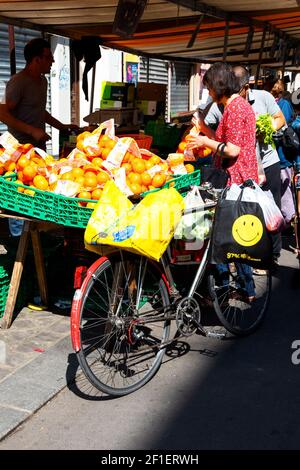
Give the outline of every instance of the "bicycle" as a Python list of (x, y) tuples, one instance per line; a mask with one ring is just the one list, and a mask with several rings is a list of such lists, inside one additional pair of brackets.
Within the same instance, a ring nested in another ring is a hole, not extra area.
[[(271, 275), (255, 276), (256, 301), (248, 303), (241, 294), (242, 281), (233, 265), (229, 265), (227, 281), (222, 280), (215, 266), (209, 263), (210, 235), (205, 240), (202, 252), (202, 259), (195, 267), (196, 271), (188, 291), (185, 292), (186, 287), (174, 282), (174, 269), (167, 250), (159, 263), (139, 255), (120, 250), (109, 256), (102, 256), (89, 268), (81, 287), (75, 292), (71, 316), (71, 329), (72, 343), (80, 365), (87, 379), (100, 391), (112, 396), (121, 396), (134, 392), (147, 383), (159, 369), (167, 348), (181, 337), (189, 336), (196, 332), (206, 336), (221, 336), (212, 330), (206, 330), (201, 323), (201, 309), (214, 310), (225, 331), (240, 336), (248, 335), (256, 330), (263, 321), (270, 298), (271, 286)], [(208, 190), (213, 200), (205, 204), (204, 208), (214, 208), (216, 204), (216, 193)], [(175, 336), (170, 339), (170, 326), (175, 320), (177, 331)], [(207, 185), (199, 186), (200, 191), (208, 191)]]
[(294, 164), (293, 168), (292, 185), (292, 190), (294, 202), (295, 209), (295, 213), (294, 217), (292, 221), (293, 232), (295, 237), (295, 247), (291, 246), (290, 247), (295, 254), (298, 260), (300, 266), (300, 227), (299, 223), (300, 217), (300, 171), (299, 164)]

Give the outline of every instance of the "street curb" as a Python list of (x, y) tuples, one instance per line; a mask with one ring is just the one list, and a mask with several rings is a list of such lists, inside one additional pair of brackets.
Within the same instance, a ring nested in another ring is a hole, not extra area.
[(68, 358), (72, 350), (69, 336), (66, 336), (38, 357), (16, 371), (1, 382), (0, 389), (0, 441), (50, 400), (68, 384), (75, 379), (67, 376), (68, 362)]

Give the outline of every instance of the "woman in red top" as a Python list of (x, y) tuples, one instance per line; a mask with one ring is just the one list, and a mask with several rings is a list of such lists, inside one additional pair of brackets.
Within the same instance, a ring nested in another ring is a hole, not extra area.
[[(249, 103), (239, 95), (239, 85), (230, 65), (223, 62), (219, 62), (212, 65), (204, 75), (203, 84), (206, 85), (213, 100), (224, 107), (223, 115), (216, 132), (206, 126), (200, 115), (198, 124), (199, 130), (206, 135), (190, 136), (188, 140), (187, 148), (194, 149), (204, 146), (211, 148), (216, 155), (214, 165), (218, 168), (226, 168), (229, 174), (228, 186), (234, 183), (241, 184), (250, 178), (258, 183), (258, 166), (256, 156), (256, 124), (255, 115)], [(236, 268), (243, 285), (241, 287), (246, 301), (251, 302), (255, 301), (255, 288), (251, 267), (242, 263), (236, 263)], [(227, 285), (229, 281), (229, 269), (227, 264), (218, 264), (217, 268), (223, 285)], [(222, 154), (218, 153), (220, 149)]]
[(215, 159), (215, 166), (219, 168), (223, 166), (227, 168), (229, 175), (228, 185), (235, 183), (240, 184), (250, 178), (258, 182), (258, 168), (255, 149), (256, 139), (255, 131), (256, 127), (255, 120), (255, 115), (250, 104), (239, 95), (239, 85), (230, 65), (223, 62), (217, 62), (211, 66), (205, 74), (203, 80), (203, 84), (207, 86), (210, 95), (215, 102), (224, 106), (224, 112), (216, 132), (204, 124), (203, 118), (199, 117), (200, 130), (206, 135), (199, 135), (194, 137), (190, 136), (187, 148), (194, 149), (204, 146), (211, 148), (214, 153), (218, 151), (222, 142), (226, 145), (222, 145), (222, 159), (219, 155)]

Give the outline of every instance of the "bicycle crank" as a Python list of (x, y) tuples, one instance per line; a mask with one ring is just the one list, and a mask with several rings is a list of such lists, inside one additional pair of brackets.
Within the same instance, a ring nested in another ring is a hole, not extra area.
[(176, 322), (178, 330), (181, 334), (185, 336), (189, 336), (193, 334), (197, 329), (205, 334), (201, 325), (201, 316), (200, 307), (198, 303), (194, 298), (190, 297), (186, 297), (178, 302), (176, 310)]

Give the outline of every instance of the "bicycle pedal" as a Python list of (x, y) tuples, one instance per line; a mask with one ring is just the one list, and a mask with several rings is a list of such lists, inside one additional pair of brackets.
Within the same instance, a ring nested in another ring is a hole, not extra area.
[(206, 336), (209, 337), (221, 340), (225, 338), (226, 337), (226, 333), (221, 333), (210, 330), (206, 332)]

